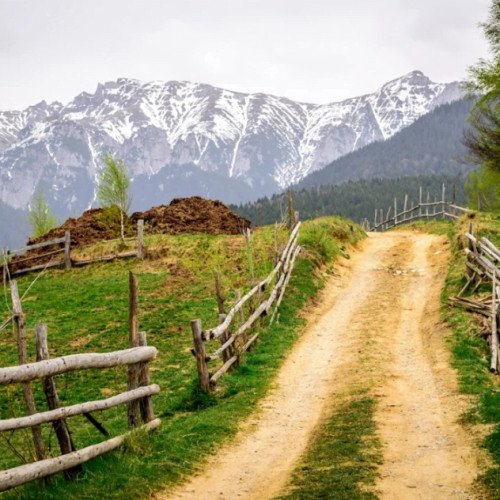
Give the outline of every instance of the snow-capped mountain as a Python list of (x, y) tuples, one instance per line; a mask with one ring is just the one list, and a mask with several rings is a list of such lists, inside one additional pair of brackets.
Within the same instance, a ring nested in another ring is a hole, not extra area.
[(42, 187), (57, 212), (64, 215), (87, 208), (94, 200), (94, 183), (104, 153), (110, 152), (123, 159), (133, 180), (132, 187), (136, 208), (146, 208), (155, 203), (168, 202), (173, 196), (197, 194), (220, 198), (227, 202), (243, 201), (271, 193), (298, 181), (336, 159), (374, 141), (386, 139), (441, 104), (459, 99), (458, 83), (443, 84), (433, 83), (418, 70), (388, 83), (372, 94), (324, 105), (302, 103), (266, 94), (244, 94), (206, 85), (179, 81), (142, 83), (129, 78), (98, 85), (94, 94), (82, 93), (66, 105), (42, 102), (23, 111), (0, 112), (0, 199), (14, 208), (25, 207), (37, 186)]

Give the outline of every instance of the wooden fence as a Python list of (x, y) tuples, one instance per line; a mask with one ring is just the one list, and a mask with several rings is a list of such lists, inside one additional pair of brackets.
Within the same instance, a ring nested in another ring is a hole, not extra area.
[[(368, 231), (383, 231), (401, 224), (408, 223), (418, 220), (426, 220), (440, 218), (444, 219), (447, 218), (455, 220), (459, 219), (459, 213), (467, 213), (472, 211), (470, 209), (458, 206), (455, 202), (455, 185), (453, 185), (452, 200), (446, 202), (446, 191), (445, 186), (443, 183), (441, 199), (431, 202), (428, 192), (424, 203), (423, 198), (423, 191), (421, 186), (419, 189), (419, 201), (416, 205), (412, 202), (409, 206), (408, 195), (404, 195), (403, 210), (398, 213), (398, 198), (394, 197), (394, 204), (388, 208), (384, 215), (384, 209), (376, 209), (374, 213), (373, 225), (371, 225), (368, 219), (364, 219), (361, 224), (364, 229)], [(391, 215), (392, 209), (394, 213)]]
[[(127, 258), (136, 257), (143, 260), (143, 238), (144, 220), (139, 220), (137, 224), (137, 249), (133, 251), (107, 255), (85, 259), (71, 259), (71, 236), (70, 231), (66, 231), (64, 237), (26, 246), (18, 249), (10, 250), (6, 247), (3, 248), (3, 276), (4, 282), (15, 276), (54, 267), (63, 267), (67, 270), (73, 266), (82, 266), (105, 261), (111, 261), (118, 258)], [(9, 261), (10, 257), (24, 254), (30, 251), (42, 248), (55, 246), (56, 245), (64, 245), (59, 248), (53, 249), (42, 254), (32, 255), (26, 255), (20, 259), (16, 259), (14, 263), (16, 267), (15, 271), (10, 269)], [(30, 267), (16, 268), (20, 264), (30, 261), (43, 259), (57, 255), (64, 253), (63, 257), (57, 260), (35, 265)]]
[[(151, 397), (159, 393), (160, 389), (157, 384), (151, 384), (148, 363), (157, 356), (157, 348), (147, 346), (146, 333), (138, 332), (137, 311), (137, 279), (131, 272), (128, 280), (130, 284), (129, 317), (130, 328), (129, 341), (130, 348), (106, 353), (75, 354), (49, 359), (46, 324), (38, 324), (35, 329), (37, 361), (28, 364), (26, 340), (26, 322), (22, 309), (16, 281), (10, 281), (13, 313), (8, 322), (13, 322), (16, 328), (19, 366), (0, 368), (0, 385), (22, 384), (28, 416), (0, 420), (0, 432), (31, 428), (37, 461), (6, 470), (0, 472), (0, 491), (4, 491), (22, 484), (63, 471), (69, 479), (81, 470), (81, 464), (116, 448), (122, 444), (127, 434), (118, 436), (80, 450), (76, 450), (65, 418), (83, 414), (102, 434), (109, 435), (103, 426), (92, 416), (90, 412), (106, 410), (127, 403), (128, 425), (132, 428), (155, 429), (160, 423), (160, 419), (155, 419)], [(64, 407), (60, 407), (54, 376), (74, 371), (101, 368), (109, 368), (128, 365), (127, 391), (105, 399), (86, 402)], [(53, 458), (47, 458), (40, 425), (51, 422), (62, 454)], [(42, 385), (49, 411), (37, 412), (31, 381), (42, 379)], [(141, 418), (143, 426), (138, 426)]]
[[(457, 296), (448, 299), (451, 304), (459, 306), (476, 313), (481, 314), (490, 319), (491, 327), (488, 332), (490, 339), (491, 356), (490, 371), (499, 374), (499, 349), (498, 326), (500, 322), (499, 312), (500, 308), (500, 250), (485, 237), (477, 238), (474, 234), (474, 228), (472, 222), (469, 227), (469, 231), (466, 235), (468, 242), (468, 246), (465, 250), (466, 258), (466, 276), (467, 282)], [(470, 286), (474, 286), (472, 294), (484, 283), (491, 284), (491, 296), (480, 299), (464, 298), (463, 295)]]
[[(297, 242), (300, 224), (298, 220), (280, 257), (277, 252), (276, 265), (270, 274), (242, 297), (240, 292), (236, 292), (236, 303), (228, 313), (224, 314), (218, 277), (216, 272), (216, 284), (219, 307), (219, 325), (204, 331), (200, 319), (191, 320), (191, 326), (194, 343), (193, 353), (196, 358), (198, 375), (200, 387), (207, 391), (216, 384), (220, 377), (238, 364), (241, 354), (247, 351), (259, 335), (258, 331), (249, 336), (249, 331), (258, 321), (262, 323), (264, 317), (268, 315), (275, 303), (275, 307), (271, 316), (270, 323), (274, 320), (282, 300), (297, 257), (301, 250)], [(220, 346), (211, 354), (207, 355), (207, 343), (213, 340), (219, 340)], [(212, 374), (209, 370), (208, 363), (222, 360), (222, 364)], [(244, 304), (250, 304), (250, 316), (245, 320), (243, 308)], [(274, 287), (269, 287), (274, 280)]]

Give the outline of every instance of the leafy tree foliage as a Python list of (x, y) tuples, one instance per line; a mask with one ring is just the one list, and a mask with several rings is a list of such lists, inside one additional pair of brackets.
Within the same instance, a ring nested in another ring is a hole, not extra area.
[(500, 209), (500, 172), (498, 171), (485, 168), (481, 168), (470, 173), (469, 179), (465, 182), (465, 188), (470, 208), (477, 210), (484, 210), (491, 211)]
[(124, 244), (125, 215), (130, 211), (131, 199), (129, 192), (130, 181), (128, 177), (125, 165), (121, 159), (116, 159), (110, 154), (106, 154), (103, 158), (104, 165), (100, 173), (97, 189), (97, 197), (103, 207), (107, 209), (108, 213), (113, 217), (116, 212), (120, 222), (120, 236), (122, 244)]
[(28, 207), (28, 224), (30, 225), (33, 236), (38, 237), (43, 235), (55, 227), (57, 227), (59, 223), (57, 218), (52, 214), (49, 206), (41, 189), (37, 189), (33, 195)]
[(479, 171), (471, 173), (470, 179), (467, 185), (467, 192), (471, 206), (487, 209), (499, 209), (500, 153), (500, 0), (493, 0), (490, 8), (488, 20), (481, 25), (485, 36), (489, 43), (492, 60), (480, 59), (476, 65), (469, 68), (470, 79), (465, 86), (470, 94), (480, 95), (471, 111), (468, 120), (471, 127), (464, 136), (464, 143), (468, 150), (470, 160), (481, 167)]

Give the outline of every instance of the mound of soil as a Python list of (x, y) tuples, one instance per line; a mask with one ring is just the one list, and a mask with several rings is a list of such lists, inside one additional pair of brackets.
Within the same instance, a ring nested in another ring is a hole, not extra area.
[[(152, 208), (145, 212), (136, 212), (131, 217), (126, 219), (126, 236), (136, 236), (137, 219), (145, 219), (145, 234), (160, 234), (202, 233), (215, 235), (222, 234), (241, 234), (243, 229), (251, 227), (250, 221), (233, 213), (226, 205), (219, 201), (203, 199), (199, 197), (173, 199), (169, 206), (164, 205)], [(79, 218), (69, 218), (60, 226), (53, 229), (41, 237), (28, 239), (27, 246), (64, 237), (66, 230), (70, 231), (72, 248), (84, 247), (97, 242), (118, 238), (119, 232), (119, 225), (115, 224), (112, 228), (106, 221), (106, 214), (102, 208), (86, 210)], [(36, 257), (63, 248), (63, 243), (32, 250), (22, 255), (13, 257), (10, 267), (11, 271), (24, 268), (47, 263), (52, 259), (60, 259), (61, 255), (54, 255), (36, 258), (23, 262), (28, 257)]]
[(149, 234), (165, 233), (170, 234), (190, 233), (219, 234), (241, 234), (244, 229), (249, 228), (251, 224), (249, 220), (234, 213), (222, 202), (214, 200), (208, 200), (197, 196), (188, 198), (175, 198), (168, 206), (164, 205), (152, 208), (145, 212), (135, 212), (131, 218), (134, 224), (140, 219), (145, 219), (145, 231)]

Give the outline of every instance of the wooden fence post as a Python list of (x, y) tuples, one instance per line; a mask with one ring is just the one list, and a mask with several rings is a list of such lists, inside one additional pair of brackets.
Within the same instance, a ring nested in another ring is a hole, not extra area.
[(274, 243), (275, 261), (275, 265), (277, 265), (279, 261), (280, 255), (279, 256), (278, 241), (278, 224), (279, 223), (275, 222), (274, 233)]
[(407, 212), (407, 208), (408, 196), (409, 195), (405, 194), (404, 203), (404, 208), (403, 213), (404, 211), (403, 220), (404, 221), (406, 221), (407, 217), (406, 210)]
[(197, 367), (199, 382), (201, 389), (208, 392), (210, 388), (210, 379), (206, 359), (206, 355), (204, 343), (202, 337), (202, 327), (200, 319), (191, 320), (191, 327), (193, 336), (195, 355), (197, 363)]
[(3, 272), (3, 283), (7, 283), (8, 275), (9, 277), (8, 268), (8, 252), (7, 247), (3, 247), (2, 251), (3, 261), (3, 266), (2, 264)]
[(68, 230), (66, 231), (65, 232), (65, 251), (64, 249), (65, 254), (64, 257), (65, 269), (70, 269), (71, 267), (70, 247), (71, 245), (70, 231)]
[[(154, 411), (153, 406), (152, 399), (151, 395), (143, 398), (139, 400), (141, 417), (144, 424), (154, 420)], [(147, 361), (140, 364), (139, 377), (139, 387), (148, 386), (150, 385), (149, 365)], [(138, 332), (138, 342), (141, 347), (147, 346), (147, 338), (145, 332)]]
[(443, 183), (442, 186), (442, 219), (445, 219), (445, 211), (446, 213), (445, 206), (445, 189), (446, 191), (445, 183)]
[(137, 233), (138, 239), (137, 254), (137, 258), (142, 260), (144, 258), (143, 253), (143, 238), (144, 220), (140, 218), (137, 222)]
[(220, 279), (220, 275), (217, 269), (213, 268), (213, 273), (215, 280), (215, 289), (218, 307), (218, 310), (219, 314), (224, 314), (225, 310), (224, 306), (225, 298), (223, 294), (221, 281)]
[[(234, 352), (232, 346), (231, 346), (222, 351), (223, 362), (224, 361), (225, 362), (229, 360), (234, 354)], [(219, 338), (221, 346), (226, 343), (229, 338), (229, 331), (225, 330), (221, 336)], [(222, 324), (226, 319), (226, 314), (219, 314), (219, 324)]]
[(394, 226), (398, 225), (397, 224), (397, 199), (395, 196), (394, 201)]
[[(137, 278), (130, 270), (129, 275), (129, 348), (136, 347), (139, 345), (138, 336), (138, 287)], [(137, 427), (139, 424), (139, 402), (135, 400), (128, 403), (128, 425), (131, 427)], [(140, 364), (136, 363), (128, 366), (128, 382), (127, 384), (128, 390), (132, 390), (138, 387)]]
[(294, 226), (298, 224), (299, 220), (299, 211), (294, 211), (294, 224), (293, 224)]
[[(239, 326), (241, 327), (245, 322), (243, 308), (239, 308)], [(239, 290), (241, 289), (235, 290), (235, 297), (237, 303), (241, 298), (241, 290)], [(243, 332), (242, 335), (243, 343), (246, 344), (248, 340), (246, 333), (247, 332)]]
[(373, 226), (375, 231), (376, 231), (377, 221), (377, 209), (375, 209), (374, 218), (374, 222)]
[(293, 214), (294, 216), (293, 205), (292, 194), (291, 189), (288, 189), (287, 195), (288, 205), (288, 225), (289, 229), (292, 229), (293, 225)]
[(421, 219), (422, 215), (422, 186), (419, 186), (419, 219)]
[[(14, 320), (17, 329), (18, 337), (17, 341), (18, 345), (18, 360), (20, 366), (28, 363), (27, 357), (26, 334), (26, 325), (25, 318), (23, 313), (18, 291), (17, 283), (15, 280), (10, 282), (12, 303), (13, 304)], [(42, 436), (40, 424), (32, 427), (31, 426), (37, 461), (46, 458), (45, 447)], [(23, 393), (28, 413), (30, 415), (37, 413), (32, 390), (30, 382), (23, 382)]]
[(429, 191), (427, 191), (426, 206), (426, 217), (427, 221), (429, 217), (429, 208), (430, 196)]
[[(61, 452), (61, 454), (67, 454), (77, 450), (76, 449), (71, 437), (70, 432), (65, 419), (53, 420), (52, 425), (58, 441)], [(35, 328), (36, 342), (36, 357), (37, 361), (49, 360), (49, 355), (47, 337), (47, 324), (37, 324)], [(53, 377), (49, 376), (42, 379), (43, 390), (50, 410), (54, 410), (60, 408), (58, 395), (55, 383)], [(68, 479), (72, 479), (84, 469), (79, 465), (64, 471), (65, 475)]]
[(384, 230), (384, 226), (383, 222), (384, 224), (383, 213), (383, 209), (380, 209), (379, 212), (381, 226), (381, 230), (383, 231)]
[(456, 207), (455, 209), (456, 201), (456, 185), (457, 184), (453, 183), (452, 188), (452, 205), (454, 205), (452, 208), (452, 213), (455, 217), (456, 215)]

